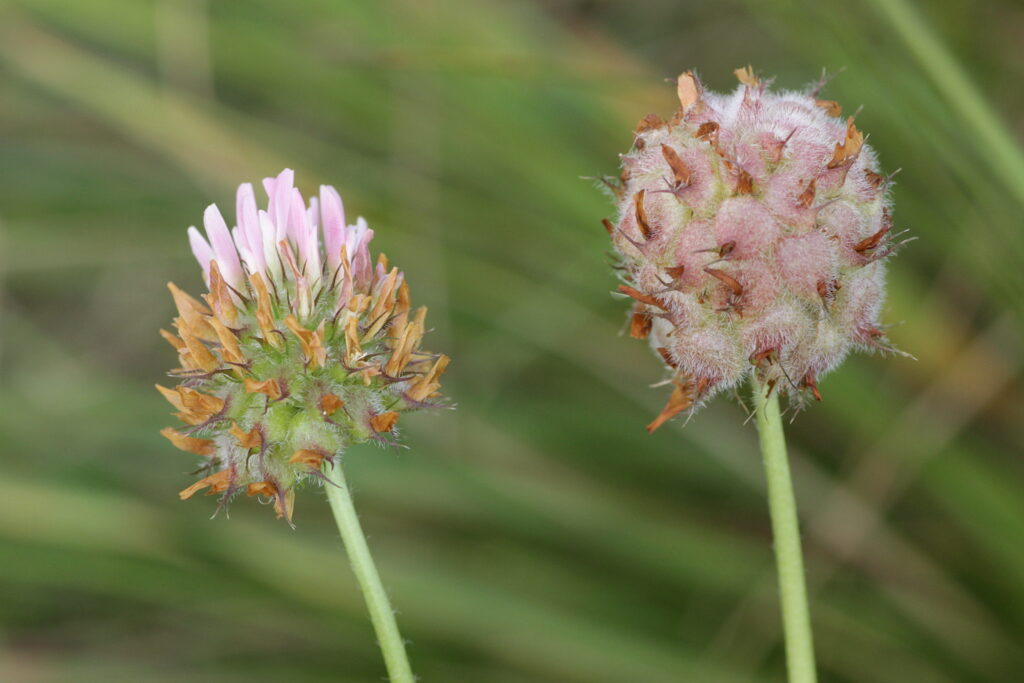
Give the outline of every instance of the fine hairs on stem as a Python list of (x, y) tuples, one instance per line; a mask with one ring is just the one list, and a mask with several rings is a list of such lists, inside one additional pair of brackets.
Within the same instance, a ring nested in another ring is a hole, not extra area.
[(768, 499), (773, 533), (788, 671), (790, 683), (816, 683), (813, 644), (796, 504), (786, 448), (777, 392), (753, 378), (751, 383), (754, 396), (756, 421), (765, 469)]
[(350, 490), (344, 476), (340, 458), (335, 458), (334, 465), (325, 465), (326, 474), (336, 486), (330, 485), (325, 486), (329, 503), (353, 570), (364, 596), (383, 656), (388, 674), (390, 683), (414, 683), (414, 678), (391, 605), (371, 555), (368, 545), (357, 516)]

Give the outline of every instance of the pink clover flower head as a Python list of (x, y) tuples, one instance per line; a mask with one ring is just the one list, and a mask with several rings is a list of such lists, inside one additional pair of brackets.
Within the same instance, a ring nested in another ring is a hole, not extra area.
[(202, 478), (179, 493), (184, 500), (201, 491), (220, 495), (221, 506), (241, 492), (271, 501), (278, 516), (291, 521), (296, 489), (304, 483), (320, 483), (327, 476), (320, 470), (353, 443), (397, 444), (399, 417), (407, 412), (442, 404), (439, 381), (449, 358), (419, 348), (426, 329), (426, 308), (412, 309), (409, 288), (402, 273), (381, 253), (374, 266), (369, 249), (373, 233), (363, 218), (347, 226), (340, 195), (327, 185), (307, 204), (294, 184), (294, 173), (289, 168), (262, 183), (268, 198), (265, 210), (258, 207), (252, 184), (241, 184), (236, 195), (235, 227), (230, 229), (216, 204), (204, 211), (205, 237), (193, 226), (187, 234), (209, 290), (202, 302), (169, 283), (178, 311), (174, 332), (160, 331), (178, 353), (180, 366), (169, 374), (180, 382), (173, 388), (157, 386), (185, 426), (161, 431), (176, 447), (200, 457)]

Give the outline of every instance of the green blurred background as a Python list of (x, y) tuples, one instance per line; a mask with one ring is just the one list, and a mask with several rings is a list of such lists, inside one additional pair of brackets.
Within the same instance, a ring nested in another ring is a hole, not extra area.
[(732, 68), (748, 63), (792, 89), (845, 66), (824, 93), (858, 116), (888, 171), (902, 167), (895, 190), (897, 224), (921, 238), (893, 261), (887, 319), (893, 339), (920, 360), (856, 356), (821, 384), (825, 400), (788, 427), (804, 525), (816, 638), (824, 682), (1020, 681), (1024, 675), (1024, 386), (1021, 376), (1024, 299), (1024, 158), (1015, 140), (1024, 130), (1024, 8), (1013, 2), (800, 1), (394, 0), (379, 1), (21, 0), (0, 6), (0, 677), (4, 681), (376, 681), (384, 676), (372, 631), (319, 489), (298, 496), (295, 532), (252, 499), (211, 520), (211, 499), (177, 500), (195, 462), (156, 434), (174, 420), (152, 386), (176, 360), (156, 331), (173, 317), (168, 279), (196, 292), (202, 284), (184, 235), (211, 200), (233, 215), (233, 187), (292, 166), (306, 192), (327, 181), (377, 230), (376, 244), (407, 272), (415, 301), (431, 307), (430, 346), (454, 357), (445, 385), (459, 408), (407, 419), (408, 452), (353, 448), (346, 459), (365, 525), (423, 681), (614, 683), (783, 681), (784, 673), (767, 512), (755, 434), (737, 403), (721, 397), (683, 428), (678, 420), (650, 437), (642, 429), (666, 398), (658, 365), (645, 345), (622, 335), (627, 305), (614, 297), (602, 219), (611, 207), (585, 176), (614, 172), (641, 115), (675, 110), (674, 89), (663, 80), (696, 67), (712, 89), (733, 88)]

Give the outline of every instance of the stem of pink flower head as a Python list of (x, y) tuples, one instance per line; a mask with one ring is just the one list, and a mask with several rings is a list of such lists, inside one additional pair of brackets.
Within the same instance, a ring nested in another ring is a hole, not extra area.
[(789, 683), (816, 683), (816, 674), (812, 635), (800, 539), (799, 522), (781, 418), (777, 393), (762, 385), (754, 378), (752, 382), (760, 444), (765, 467), (767, 490), (774, 542), (787, 662)]
[(336, 458), (334, 464), (325, 466), (327, 475), (335, 485), (328, 484), (324, 488), (354, 573), (363, 593), (384, 659), (390, 683), (414, 683), (414, 678), (391, 605), (371, 555), (355, 510), (351, 493), (343, 474), (340, 458)]

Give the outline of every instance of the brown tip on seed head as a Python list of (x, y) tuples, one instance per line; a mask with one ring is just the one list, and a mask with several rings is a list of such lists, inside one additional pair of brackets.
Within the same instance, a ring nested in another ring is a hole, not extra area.
[(677, 81), (677, 95), (684, 113), (701, 99), (701, 86), (695, 75), (690, 71), (686, 71), (678, 76)]
[(747, 66), (735, 69), (733, 72), (741, 84), (751, 87), (755, 87), (761, 83), (755, 75), (753, 71), (752, 66), (748, 64)]
[(664, 347), (657, 347), (656, 350), (659, 354), (665, 363), (670, 367), (674, 369), (678, 367), (678, 363), (673, 359), (669, 351)]
[(736, 195), (744, 195), (753, 193), (754, 181), (752, 175), (743, 169), (739, 169), (738, 174), (735, 192)]
[(842, 108), (839, 103), (833, 100), (819, 100), (821, 99), (815, 101), (816, 106), (824, 109), (827, 114), (834, 117), (840, 116), (842, 112)]
[(614, 227), (610, 220), (606, 218), (602, 219), (602, 224), (610, 236), (614, 233)]
[(690, 382), (684, 382), (674, 381), (675, 386), (666, 404), (663, 409), (659, 414), (646, 428), (648, 433), (652, 433), (671, 418), (683, 411), (689, 408), (693, 405), (693, 399), (691, 393), (692, 386)]
[(696, 133), (697, 138), (708, 142), (714, 146), (717, 145), (717, 139), (719, 128), (719, 123), (712, 121), (707, 121), (699, 126)]
[(816, 382), (816, 378), (811, 374), (807, 374), (801, 383), (804, 388), (809, 388), (816, 401), (821, 402), (823, 399)]
[[(853, 246), (853, 250), (862, 253), (869, 251), (877, 247), (892, 227), (891, 220), (883, 220), (882, 227), (874, 234), (862, 240)], [(887, 213), (884, 217), (888, 217)]]
[(849, 117), (847, 127), (846, 136), (843, 143), (836, 143), (833, 156), (828, 165), (829, 169), (835, 168), (858, 155), (863, 145), (864, 139), (863, 133), (856, 128), (853, 117)]
[(649, 113), (640, 120), (637, 125), (634, 134), (639, 135), (648, 131), (660, 128), (666, 125), (664, 120), (658, 115), (653, 113)]
[(669, 267), (665, 268), (666, 273), (674, 280), (676, 280), (682, 277), (685, 271), (685, 265), (679, 265), (677, 266)]
[(816, 179), (811, 179), (803, 193), (798, 197), (797, 204), (803, 208), (810, 208), (815, 198), (816, 192)]
[(653, 233), (650, 225), (648, 222), (644, 206), (644, 201), (646, 190), (641, 189), (633, 196), (636, 222), (639, 229), (645, 239), (650, 239)]
[(744, 290), (742, 286), (737, 280), (720, 270), (711, 268), (705, 268), (704, 271), (721, 282), (729, 288), (734, 295), (738, 297), (742, 295)]
[(869, 169), (865, 169), (864, 173), (867, 181), (870, 186), (876, 189), (878, 189), (885, 183), (886, 177)]
[(661, 149), (663, 157), (672, 171), (675, 188), (688, 186), (691, 178), (691, 171), (673, 148), (665, 144), (661, 144)]
[(631, 317), (630, 326), (630, 336), (635, 339), (643, 339), (647, 338), (653, 327), (653, 321), (650, 315), (645, 312), (639, 310), (635, 310)]
[(636, 289), (626, 285), (618, 285), (618, 291), (629, 296), (637, 301), (656, 307), (664, 309), (664, 303), (652, 295), (645, 294)]

